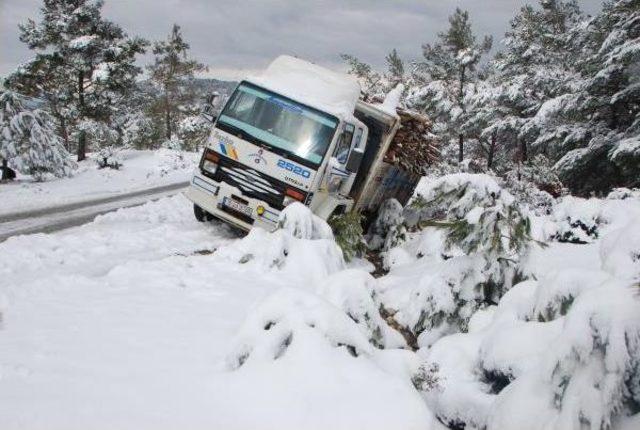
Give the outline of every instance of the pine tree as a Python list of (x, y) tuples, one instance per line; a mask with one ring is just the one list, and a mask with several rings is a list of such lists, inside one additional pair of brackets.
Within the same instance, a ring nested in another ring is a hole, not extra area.
[(386, 74), (386, 79), (388, 83), (387, 88), (387, 92), (391, 90), (401, 83), (405, 83), (405, 69), (404, 62), (399, 55), (395, 47), (385, 58), (388, 70)]
[(441, 124), (442, 133), (451, 137), (457, 137), (458, 143), (458, 161), (462, 161), (464, 157), (464, 134), (462, 128), (467, 112), (467, 91), (472, 90), (471, 84), (478, 79), (478, 64), (482, 56), (490, 50), (492, 45), (492, 38), (486, 35), (481, 42), (477, 42), (476, 37), (473, 33), (468, 12), (457, 8), (455, 12), (449, 19), (450, 26), (447, 31), (439, 33), (437, 43), (423, 45), (423, 54), (424, 60), (416, 63), (417, 80), (422, 82), (426, 85), (414, 92), (410, 97), (411, 105), (424, 111)]
[(77, 130), (77, 156), (79, 161), (85, 158), (88, 145), (86, 131), (82, 129), (76, 130), (78, 125), (86, 121), (108, 122), (124, 98), (134, 87), (136, 76), (142, 71), (134, 64), (136, 55), (144, 52), (146, 42), (139, 38), (129, 38), (121, 28), (101, 16), (102, 0), (44, 0), (44, 5), (41, 9), (42, 19), (38, 24), (30, 18), (25, 25), (20, 25), (20, 40), (36, 51), (36, 58), (17, 70), (8, 80), (8, 84), (26, 94), (42, 97), (48, 101), (64, 137)]
[(52, 117), (42, 110), (28, 108), (20, 96), (10, 91), (0, 90), (0, 157), (3, 161), (3, 166), (10, 165), (21, 173), (31, 175), (37, 180), (43, 180), (46, 174), (50, 173), (59, 177), (69, 175), (75, 166), (56, 132)]
[(153, 65), (149, 66), (150, 78), (160, 92), (160, 99), (153, 107), (154, 113), (162, 118), (164, 125), (164, 135), (167, 140), (171, 140), (177, 130), (178, 124), (185, 116), (195, 113), (197, 109), (194, 105), (196, 96), (193, 91), (194, 74), (207, 70), (206, 66), (188, 57), (189, 44), (184, 41), (179, 25), (174, 24), (167, 40), (155, 43), (153, 49), (155, 60)]
[(340, 56), (342, 60), (346, 62), (348, 67), (348, 73), (354, 75), (358, 80), (361, 86), (362, 98), (366, 101), (372, 101), (375, 97), (379, 98), (384, 95), (384, 89), (383, 76), (373, 69), (371, 65), (363, 62), (353, 55), (347, 54), (341, 54)]
[[(549, 142), (565, 153), (555, 166), (562, 179), (573, 191), (585, 194), (594, 191), (606, 192), (615, 187), (623, 186), (632, 187), (640, 185), (640, 4), (637, 0), (616, 0), (604, 4), (602, 12), (582, 26), (577, 27), (572, 41), (580, 52), (585, 53), (578, 64), (581, 78), (567, 93), (549, 102), (555, 107), (548, 117), (551, 125), (546, 132)], [(567, 128), (574, 131), (562, 134), (562, 130)], [(590, 175), (594, 171), (598, 171), (599, 175)]]

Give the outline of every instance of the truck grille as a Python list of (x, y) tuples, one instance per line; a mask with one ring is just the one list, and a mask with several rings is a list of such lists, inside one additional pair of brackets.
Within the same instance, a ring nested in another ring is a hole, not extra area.
[(279, 210), (283, 210), (283, 201), (287, 187), (286, 184), (250, 168), (226, 157), (220, 157), (219, 165), (213, 179), (217, 181), (222, 181), (241, 190), (243, 195), (262, 200), (270, 206)]

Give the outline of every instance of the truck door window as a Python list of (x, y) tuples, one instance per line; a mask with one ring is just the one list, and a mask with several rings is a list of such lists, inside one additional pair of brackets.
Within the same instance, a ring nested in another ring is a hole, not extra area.
[(334, 154), (340, 164), (346, 164), (348, 156), (350, 150), (355, 128), (352, 124), (345, 124), (345, 126), (335, 151)]

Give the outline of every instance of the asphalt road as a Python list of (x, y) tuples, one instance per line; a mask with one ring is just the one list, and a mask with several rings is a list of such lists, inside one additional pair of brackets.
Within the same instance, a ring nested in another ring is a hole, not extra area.
[(176, 194), (188, 186), (189, 182), (184, 182), (109, 197), (28, 211), (11, 213), (0, 216), (0, 242), (17, 235), (52, 232), (83, 224), (93, 220), (96, 216), (122, 208), (140, 205), (149, 201)]

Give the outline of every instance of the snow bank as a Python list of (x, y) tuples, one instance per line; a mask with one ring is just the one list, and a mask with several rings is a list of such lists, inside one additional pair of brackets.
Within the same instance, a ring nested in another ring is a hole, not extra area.
[(332, 71), (312, 63), (291, 56), (283, 55), (275, 59), (261, 75), (249, 78), (249, 81), (300, 102), (343, 118), (352, 118), (360, 93), (360, 86), (356, 78), (350, 75)]

